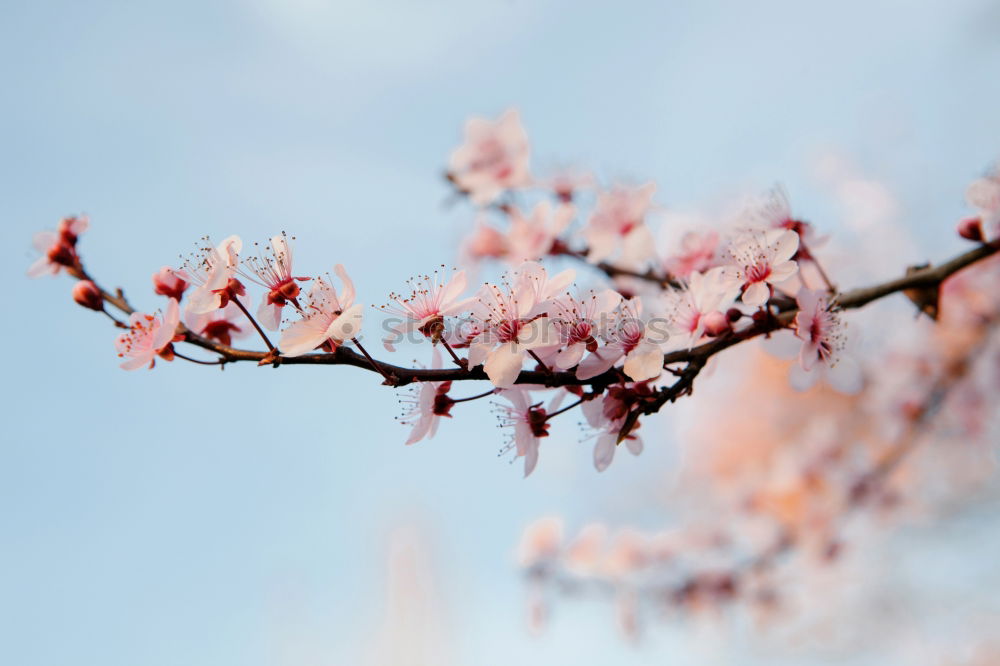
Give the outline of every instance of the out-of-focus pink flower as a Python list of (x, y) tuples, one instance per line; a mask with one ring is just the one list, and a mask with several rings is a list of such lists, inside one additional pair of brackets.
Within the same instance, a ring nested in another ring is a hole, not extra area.
[(706, 331), (707, 316), (711, 315), (715, 316), (716, 324), (714, 330), (718, 328), (718, 318), (726, 319), (723, 313), (732, 303), (734, 294), (727, 293), (723, 275), (724, 269), (720, 267), (711, 270), (706, 273), (694, 272), (690, 274), (686, 285), (680, 289), (671, 289), (665, 292), (664, 299), (669, 320), (669, 331), (677, 343), (688, 348), (692, 347), (702, 338)]
[(795, 275), (798, 269), (797, 263), (791, 260), (799, 246), (799, 236), (795, 232), (782, 229), (752, 230), (742, 233), (732, 244), (730, 250), (731, 257), (725, 268), (723, 275), (727, 290), (731, 288), (742, 289), (742, 301), (753, 308), (764, 305), (771, 296), (772, 285), (780, 283)]
[(97, 311), (104, 311), (104, 301), (102, 293), (95, 283), (89, 280), (80, 280), (74, 287), (72, 291), (72, 296), (75, 302), (84, 307)]
[(36, 233), (33, 238), (33, 246), (41, 255), (29, 268), (27, 272), (28, 277), (34, 278), (46, 275), (56, 275), (63, 269), (74, 269), (79, 267), (79, 258), (75, 248), (79, 236), (89, 228), (89, 219), (85, 216), (62, 218), (56, 231), (44, 231)]
[(604, 372), (616, 364), (621, 358), (625, 357), (624, 371), (633, 381), (643, 381), (657, 377), (662, 371), (663, 352), (662, 347), (667, 341), (667, 331), (650, 328), (640, 317), (642, 310), (642, 301), (637, 297), (622, 303), (615, 317), (615, 322), (605, 337), (607, 344), (594, 351), (578, 365), (576, 376), (581, 379), (589, 379)]
[(682, 236), (680, 250), (675, 254), (668, 257), (665, 262), (665, 267), (672, 277), (684, 278), (694, 272), (705, 272), (718, 264), (717, 251), (720, 237), (716, 231), (704, 232), (706, 233), (688, 232)]
[(313, 283), (308, 296), (308, 302), (303, 309), (303, 318), (287, 327), (282, 333), (279, 344), (283, 354), (290, 357), (299, 356), (320, 348), (332, 352), (346, 341), (355, 337), (360, 333), (363, 319), (363, 305), (354, 304), (355, 291), (353, 283), (342, 265), (337, 264), (334, 269), (335, 274), (341, 279), (343, 286), (342, 297), (338, 298), (337, 290), (325, 280), (317, 278)]
[(508, 110), (496, 121), (475, 117), (468, 120), (465, 127), (465, 142), (452, 153), (449, 166), (449, 176), (459, 189), (467, 193), (477, 205), (488, 205), (506, 190), (525, 186), (530, 183), (528, 138), (516, 110)]
[(278, 330), (284, 305), (290, 303), (298, 307), (297, 299), (300, 293), (300, 287), (296, 282), (308, 281), (310, 277), (297, 277), (292, 275), (292, 249), (286, 234), (282, 233), (271, 238), (269, 252), (246, 257), (241, 261), (246, 270), (241, 270), (239, 274), (268, 290), (263, 297), (257, 312), (257, 319), (267, 330)]
[(553, 192), (560, 201), (568, 203), (572, 201), (576, 193), (583, 190), (591, 190), (596, 186), (597, 180), (592, 173), (571, 169), (561, 169), (540, 184)]
[(818, 237), (812, 224), (798, 219), (793, 215), (787, 191), (780, 183), (770, 190), (763, 200), (758, 203), (750, 212), (752, 226), (759, 226), (767, 228), (791, 230), (799, 236), (799, 242), (797, 251), (793, 258), (807, 260), (812, 259), (811, 249), (823, 243), (827, 239)]
[(976, 180), (969, 185), (965, 194), (967, 203), (976, 210), (981, 223), (981, 232), (988, 241), (1000, 235), (1000, 170), (994, 169), (986, 176)]
[(157, 355), (169, 361), (173, 358), (172, 343), (175, 339), (179, 318), (179, 306), (176, 300), (170, 299), (162, 319), (159, 315), (146, 314), (135, 312), (130, 317), (130, 330), (119, 337), (116, 342), (118, 356), (127, 359), (119, 366), (126, 370), (133, 370), (145, 366), (153, 368)]
[(184, 292), (189, 286), (182, 273), (173, 269), (168, 266), (164, 266), (156, 273), (152, 277), (155, 293), (161, 295), (180, 301)]
[(465, 271), (458, 271), (446, 282), (441, 281), (439, 273), (435, 271), (432, 275), (413, 279), (408, 282), (411, 292), (406, 296), (390, 292), (389, 298), (393, 302), (381, 307), (382, 311), (403, 318), (402, 322), (389, 325), (392, 332), (382, 341), (387, 351), (395, 351), (394, 342), (406, 333), (417, 331), (436, 342), (442, 338), (444, 317), (456, 315), (463, 311), (474, 298), (461, 298), (467, 283)]
[(529, 217), (525, 217), (518, 208), (512, 207), (509, 212), (510, 228), (507, 237), (507, 258), (512, 262), (535, 261), (543, 258), (550, 253), (554, 243), (568, 227), (575, 213), (575, 209), (571, 204), (563, 203), (554, 207), (550, 201), (546, 200), (537, 204), (531, 212)]
[(529, 568), (538, 564), (551, 561), (558, 557), (562, 545), (563, 533), (563, 523), (561, 519), (553, 516), (538, 519), (527, 527), (522, 534), (521, 541), (519, 545), (517, 559), (520, 566)]
[(501, 427), (509, 427), (513, 429), (510, 442), (501, 450), (500, 456), (512, 450), (516, 451), (516, 457), (523, 457), (525, 461), (524, 476), (529, 476), (537, 464), (539, 452), (539, 439), (548, 436), (549, 425), (546, 416), (557, 409), (565, 395), (565, 390), (559, 390), (547, 407), (543, 407), (541, 402), (533, 403), (527, 390), (519, 388), (511, 388), (501, 392), (501, 396), (510, 401), (512, 406), (497, 405), (498, 422)]
[(492, 284), (485, 284), (469, 312), (482, 331), (470, 342), (469, 361), (470, 368), (482, 364), (486, 373), (494, 385), (501, 388), (512, 388), (521, 370), (525, 355), (532, 350), (558, 345), (559, 339), (549, 317), (539, 316), (533, 319), (528, 318), (538, 302), (539, 292), (547, 293), (548, 282), (544, 269), (536, 264), (538, 270), (526, 263), (518, 273), (512, 274), (515, 279), (513, 286), (506, 282), (503, 286)]
[(205, 313), (195, 313), (187, 312), (185, 318), (188, 328), (205, 338), (216, 341), (227, 346), (231, 346), (233, 341), (250, 335), (252, 329), (244, 314), (231, 300), (225, 307)]
[(239, 236), (233, 235), (225, 239), (216, 247), (212, 247), (208, 238), (204, 239), (206, 245), (200, 248), (196, 256), (186, 262), (178, 273), (185, 281), (196, 286), (188, 298), (186, 310), (192, 313), (205, 313), (226, 306), (231, 299), (245, 295), (245, 288), (235, 277), (239, 264), (239, 256), (242, 249), (242, 242)]
[(588, 244), (588, 260), (595, 263), (605, 260), (621, 250), (620, 262), (624, 265), (634, 265), (651, 258), (654, 247), (654, 239), (644, 220), (652, 202), (656, 187), (653, 182), (639, 187), (619, 187), (599, 195), (598, 200), (583, 232)]
[(567, 546), (563, 560), (568, 570), (579, 575), (595, 574), (603, 562), (607, 541), (607, 527), (599, 523), (592, 523), (583, 527), (572, 541)]
[(473, 235), (468, 237), (463, 245), (462, 254), (467, 261), (476, 261), (486, 258), (500, 259), (506, 256), (509, 251), (508, 239), (503, 233), (482, 220), (478, 220)]
[[(451, 380), (442, 382), (420, 382), (417, 386), (411, 387), (408, 394), (400, 400), (404, 407), (404, 414), (396, 419), (401, 423), (412, 428), (405, 445), (411, 445), (425, 438), (432, 438), (435, 434), (441, 417), (451, 418), (450, 410), (456, 401), (447, 395), (452, 385)], [(441, 356), (436, 346), (433, 351), (432, 368), (441, 368)]]
[(587, 351), (596, 351), (598, 347), (597, 335), (610, 325), (613, 314), (622, 301), (622, 296), (614, 290), (606, 289), (599, 292), (592, 291), (586, 296), (578, 299), (568, 295), (554, 299), (549, 307), (549, 315), (557, 329), (562, 347), (554, 359), (556, 367), (566, 370), (578, 364)]

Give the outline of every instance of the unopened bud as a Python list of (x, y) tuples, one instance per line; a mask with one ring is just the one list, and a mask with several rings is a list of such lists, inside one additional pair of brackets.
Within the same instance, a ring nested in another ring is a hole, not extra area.
[(737, 308), (730, 308), (726, 313), (726, 317), (730, 323), (734, 323), (740, 320), (743, 316), (743, 312)]
[(731, 325), (728, 317), (723, 313), (719, 311), (713, 311), (705, 315), (702, 320), (704, 324), (704, 330), (706, 334), (713, 337), (721, 335), (731, 329)]
[(165, 266), (152, 276), (155, 293), (180, 301), (181, 297), (189, 284), (182, 278), (180, 274), (172, 269), (168, 266)]
[(971, 241), (982, 242), (984, 238), (981, 218), (975, 217), (969, 217), (961, 220), (957, 227), (958, 234), (962, 237)]
[(72, 291), (72, 296), (75, 302), (84, 307), (97, 311), (103, 311), (104, 307), (104, 300), (100, 290), (91, 280), (80, 280), (74, 287)]

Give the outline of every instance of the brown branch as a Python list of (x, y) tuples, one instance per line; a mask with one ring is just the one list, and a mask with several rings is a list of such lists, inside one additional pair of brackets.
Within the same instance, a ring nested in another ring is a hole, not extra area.
[(661, 274), (656, 272), (651, 268), (644, 271), (637, 271), (614, 265), (606, 261), (592, 263), (588, 260), (586, 251), (573, 250), (561, 241), (556, 241), (549, 253), (556, 256), (568, 256), (587, 264), (606, 274), (609, 278), (622, 277), (630, 277), (653, 283), (662, 288), (678, 288), (682, 285), (671, 276), (665, 273)]

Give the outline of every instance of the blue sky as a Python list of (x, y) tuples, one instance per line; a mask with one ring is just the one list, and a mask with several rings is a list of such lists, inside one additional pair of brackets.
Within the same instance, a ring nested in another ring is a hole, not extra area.
[(1000, 9), (985, 0), (712, 3), (326, 2), (319, 0), (233, 0), (226, 2), (6, 2), (0, 9), (0, 199), (5, 207), (3, 279), (13, 303), (2, 331), (4, 434), (0, 458), (0, 662), (30, 666), (46, 664), (367, 664), (384, 621), (389, 545), (400, 528), (420, 535), (437, 619), (424, 637), (460, 664), (609, 663), (753, 663), (770, 658), (725, 641), (707, 658), (677, 627), (661, 631), (636, 648), (619, 640), (608, 607), (564, 605), (544, 637), (528, 637), (511, 550), (523, 525), (540, 514), (559, 512), (573, 525), (593, 517), (652, 526), (663, 514), (650, 492), (676, 463), (668, 430), (638, 459), (622, 456), (607, 474), (598, 476), (572, 422), (545, 443), (537, 472), (528, 480), (495, 455), (502, 442), (486, 405), (471, 405), (432, 440), (406, 449), (394, 394), (357, 369), (229, 367), (222, 373), (174, 363), (146, 373), (118, 370), (108, 325), (70, 302), (68, 279), (27, 281), (31, 234), (68, 214), (88, 212), (93, 223), (80, 248), (99, 280), (123, 288), (139, 307), (156, 308), (148, 277), (208, 234), (262, 240), (283, 229), (298, 237), (297, 260), (314, 273), (345, 263), (364, 303), (379, 303), (407, 277), (455, 258), (457, 243), (472, 222), (470, 210), (445, 207), (441, 170), (467, 116), (520, 108), (539, 165), (583, 164), (610, 178), (658, 181), (661, 204), (686, 211), (781, 180), (811, 219), (834, 232), (844, 215), (816, 172), (821, 156), (836, 154), (864, 177), (883, 181), (900, 202), (920, 261), (955, 250), (951, 222), (963, 213), (962, 190), (998, 154)]

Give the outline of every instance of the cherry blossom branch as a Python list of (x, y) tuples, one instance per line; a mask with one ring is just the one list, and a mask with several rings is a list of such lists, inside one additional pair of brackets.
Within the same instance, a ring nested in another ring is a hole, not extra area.
[[(314, 353), (294, 357), (276, 356), (274, 351), (263, 352), (240, 349), (214, 341), (198, 335), (181, 324), (177, 333), (188, 343), (216, 353), (227, 363), (235, 362), (278, 363), (285, 365), (347, 365), (381, 373), (387, 384), (398, 386), (425, 381), (472, 381), (489, 379), (481, 367), (436, 369), (409, 368), (369, 359), (342, 346), (333, 353)], [(782, 301), (778, 314), (761, 318), (745, 330), (728, 334), (688, 350), (675, 351), (664, 355), (664, 367), (676, 364), (687, 364), (676, 383), (656, 393), (656, 399), (641, 408), (643, 414), (653, 414), (665, 404), (690, 393), (697, 374), (712, 356), (739, 343), (790, 326), (797, 311), (793, 303)], [(859, 308), (871, 302), (905, 290), (937, 288), (945, 279), (962, 269), (1000, 251), (1000, 245), (994, 243), (980, 245), (939, 265), (912, 270), (903, 276), (886, 282), (841, 293), (834, 300), (841, 309)], [(622, 380), (620, 371), (613, 368), (594, 377), (582, 381), (571, 371), (522, 370), (515, 383), (542, 385), (550, 387), (587, 385), (599, 390)], [(135, 312), (120, 289), (113, 293), (97, 285), (106, 302), (128, 315)], [(93, 280), (82, 266), (67, 271), (79, 280)]]

